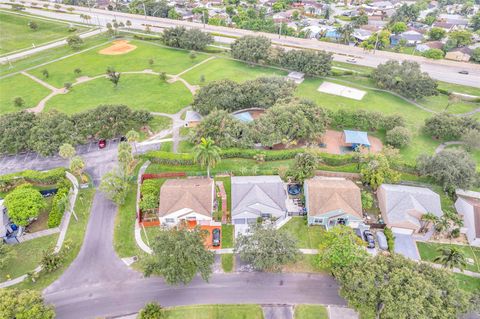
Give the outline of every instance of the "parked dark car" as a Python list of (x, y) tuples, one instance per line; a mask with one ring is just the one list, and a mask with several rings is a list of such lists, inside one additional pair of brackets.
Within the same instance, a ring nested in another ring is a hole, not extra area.
[(470, 73), (466, 70), (462, 70), (462, 71), (457, 72), (460, 74), (468, 75)]
[(107, 143), (108, 142), (104, 139), (100, 139), (98, 143), (99, 150), (100, 149), (102, 149), (106, 147)]
[(220, 246), (220, 229), (216, 228), (215, 228), (212, 233), (212, 244), (215, 248), (216, 247)]
[(373, 234), (368, 230), (365, 230), (363, 234), (364, 234), (364, 239), (367, 243), (367, 247), (370, 248), (375, 248), (375, 242)]

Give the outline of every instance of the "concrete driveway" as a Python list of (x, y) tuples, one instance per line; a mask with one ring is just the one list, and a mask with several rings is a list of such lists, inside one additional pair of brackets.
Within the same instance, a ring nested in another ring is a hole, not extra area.
[(403, 255), (408, 258), (415, 260), (420, 260), (420, 256), (415, 242), (411, 235), (404, 234), (394, 233), (395, 241), (395, 252)]

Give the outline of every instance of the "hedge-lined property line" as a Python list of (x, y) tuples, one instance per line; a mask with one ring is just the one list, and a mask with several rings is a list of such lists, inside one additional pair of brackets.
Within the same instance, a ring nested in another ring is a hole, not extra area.
[[(63, 216), (62, 221), (59, 227), (60, 229), (60, 233), (55, 246), (54, 251), (55, 254), (59, 253), (63, 245), (68, 228), (70, 221), (72, 213), (74, 213), (74, 208), (78, 194), (79, 185), (77, 180), (75, 176), (70, 173), (65, 171), (65, 176), (69, 179), (73, 186), (69, 193), (69, 203)], [(12, 286), (24, 281), (29, 275), (25, 274), (16, 278), (0, 283), (0, 288), (4, 288)], [(34, 273), (38, 273), (43, 269), (40, 265), (34, 269)]]

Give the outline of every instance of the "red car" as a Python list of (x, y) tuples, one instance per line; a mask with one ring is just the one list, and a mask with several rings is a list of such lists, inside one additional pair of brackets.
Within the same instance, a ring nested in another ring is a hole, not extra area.
[(107, 143), (108, 142), (104, 139), (100, 139), (102, 140), (99, 140), (98, 145), (99, 149), (102, 149), (106, 147)]

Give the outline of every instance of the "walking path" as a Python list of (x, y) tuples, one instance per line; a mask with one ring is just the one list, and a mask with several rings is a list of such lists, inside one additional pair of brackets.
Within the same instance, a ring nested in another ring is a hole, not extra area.
[[(138, 216), (137, 217), (135, 223), (134, 230), (135, 240), (140, 249), (141, 249), (148, 254), (152, 254), (152, 251), (150, 247), (146, 244), (144, 242), (141, 235), (142, 227), (140, 226)], [(139, 210), (139, 207), (141, 191), (140, 192), (141, 185), (141, 181), (142, 175), (143, 175), (150, 164), (150, 161), (146, 161), (141, 167), (139, 170), (137, 180), (137, 185), (136, 208), (136, 214)]]
[(435, 154), (437, 154), (444, 150), (447, 146), (454, 145), (461, 145), (465, 144), (464, 142), (460, 141), (448, 141), (450, 142), (445, 142), (439, 145), (435, 150)]
[[(0, 57), (0, 64), (4, 64), (9, 63), (16, 60), (41, 52), (67, 44), (67, 41), (64, 39), (58, 41), (43, 45), (38, 47), (12, 54), (6, 56)], [(80, 38), (84, 39), (104, 32), (104, 29), (98, 29), (85, 33), (79, 34)]]
[(51, 228), (31, 233), (26, 233), (19, 237), (17, 237), (18, 242), (21, 243), (35, 239), (55, 234), (60, 232), (60, 228), (58, 227), (54, 227), (56, 228)]
[[(76, 201), (78, 193), (78, 182), (75, 176), (66, 171), (66, 177), (69, 179), (73, 186), (69, 194), (69, 204), (64, 213), (61, 223), (56, 232), (60, 232), (56, 245), (54, 249), (54, 253), (58, 253), (61, 249), (63, 245), (68, 228), (70, 221), (72, 213), (74, 213), (74, 208)], [(12, 286), (17, 284), (25, 280), (29, 276), (26, 274), (16, 278), (0, 283), (0, 288), (4, 288)], [(39, 266), (34, 269), (33, 273), (39, 273), (43, 267)]]

